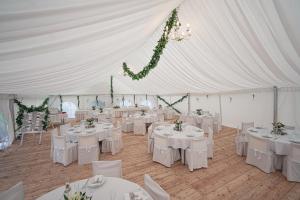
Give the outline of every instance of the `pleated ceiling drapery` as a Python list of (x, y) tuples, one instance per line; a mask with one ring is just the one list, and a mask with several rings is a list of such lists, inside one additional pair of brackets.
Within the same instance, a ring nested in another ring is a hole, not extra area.
[[(27, 94), (90, 94), (109, 93), (110, 88), (109, 81), (110, 75), (114, 75), (114, 93), (166, 94), (177, 93), (210, 93), (257, 88), (265, 88), (274, 86), (283, 87), (300, 87), (300, 1), (294, 0), (154, 0), (113, 0), (93, 0), (89, 1), (77, 0), (62, 1), (54, 0), (50, 1), (28, 0), (24, 1), (12, 0), (0, 0), (0, 93)], [(183, 25), (187, 23), (191, 24), (192, 36), (187, 40), (181, 42), (169, 41), (158, 65), (146, 78), (139, 81), (133, 81), (128, 77), (124, 77), (122, 71), (122, 62), (126, 61), (129, 66), (138, 71), (147, 64), (152, 54), (152, 50), (161, 34), (164, 23), (172, 9), (180, 5), (179, 18)]]

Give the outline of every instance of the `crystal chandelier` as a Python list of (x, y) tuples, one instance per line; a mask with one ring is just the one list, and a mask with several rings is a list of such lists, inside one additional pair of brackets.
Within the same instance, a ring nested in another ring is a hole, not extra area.
[(170, 37), (172, 40), (181, 41), (184, 39), (188, 39), (191, 35), (191, 31), (190, 24), (186, 24), (186, 25), (185, 29), (181, 28), (182, 26), (180, 22), (178, 20), (172, 32), (170, 33), (171, 37)]

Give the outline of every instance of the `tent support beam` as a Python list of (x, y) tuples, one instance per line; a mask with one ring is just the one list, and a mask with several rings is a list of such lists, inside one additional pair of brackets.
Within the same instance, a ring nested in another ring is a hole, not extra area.
[(273, 89), (274, 96), (273, 109), (273, 123), (276, 123), (278, 119), (278, 90), (277, 86), (274, 86)]

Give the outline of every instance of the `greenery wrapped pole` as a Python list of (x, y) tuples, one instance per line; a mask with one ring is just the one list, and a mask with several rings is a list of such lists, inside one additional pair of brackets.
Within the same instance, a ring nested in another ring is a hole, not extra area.
[(167, 42), (168, 44), (169, 35), (172, 29), (176, 24), (178, 20), (177, 10), (175, 9), (174, 9), (171, 14), (164, 27), (164, 31), (153, 51), (154, 52), (149, 62), (140, 72), (136, 73), (135, 73), (127, 66), (126, 62), (123, 62), (123, 67), (124, 75), (128, 75), (129, 76), (134, 80), (138, 80), (142, 79), (146, 76), (147, 76), (150, 71), (156, 67), (160, 59), (160, 57), (163, 53), (164, 47), (165, 49)]
[(171, 104), (169, 103), (164, 99), (158, 95), (157, 96), (158, 99), (162, 101), (166, 104), (167, 104), (168, 107), (170, 107), (178, 113), (180, 114), (182, 113), (173, 106), (178, 103), (183, 101), (184, 99), (188, 97), (188, 93), (187, 95), (183, 96), (179, 99)]
[(110, 83), (110, 89), (111, 95), (110, 93), (111, 97), (111, 104), (115, 103), (114, 102), (113, 97), (113, 76), (111, 76)]
[(27, 105), (22, 104), (22, 102), (16, 99), (14, 99), (14, 103), (15, 103), (18, 105), (19, 109), (16, 120), (18, 127), (17, 131), (18, 130), (22, 127), (23, 123), (24, 115), (26, 111), (26, 113), (37, 112), (44, 112), (45, 114), (44, 119), (42, 122), (43, 126), (43, 130), (47, 130), (48, 125), (49, 113), (48, 107), (49, 97), (47, 97), (40, 106), (36, 107), (35, 108), (32, 104), (30, 107), (25, 106)]
[(59, 95), (60, 101), (60, 111), (62, 112), (63, 109), (62, 108), (63, 100), (61, 95)]
[(98, 96), (96, 96), (96, 106), (99, 106), (99, 103)]
[(81, 97), (77, 96), (77, 100), (78, 110), (80, 106), (80, 98)]

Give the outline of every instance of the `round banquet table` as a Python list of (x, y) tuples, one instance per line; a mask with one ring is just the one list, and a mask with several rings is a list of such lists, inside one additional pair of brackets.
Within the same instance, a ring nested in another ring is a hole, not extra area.
[(189, 125), (184, 125), (183, 123), (183, 130), (179, 132), (174, 130), (174, 124), (170, 124), (172, 125), (165, 125), (156, 127), (153, 132), (154, 133), (154, 137), (156, 136), (167, 137), (168, 143), (169, 146), (175, 149), (185, 149), (189, 147), (191, 143), (192, 140), (195, 139), (200, 138), (204, 136), (204, 131), (201, 129), (197, 127)]
[(271, 130), (266, 128), (258, 127), (252, 127), (254, 128), (249, 128), (247, 131), (249, 135), (251, 135), (255, 137), (263, 138), (267, 138), (271, 145), (270, 144), (271, 151), (278, 155), (288, 155), (291, 142), (300, 143), (300, 131), (294, 130), (283, 130), (288, 134), (284, 135), (279, 135), (271, 134)]
[(111, 123), (95, 123), (95, 128), (90, 128), (86, 129), (82, 127), (80, 127), (70, 128), (67, 132), (67, 140), (73, 142), (77, 142), (78, 140), (79, 135), (85, 134), (96, 133), (96, 134), (98, 137), (99, 141), (101, 141), (110, 137), (111, 137), (111, 134), (113, 126)]
[(145, 115), (137, 114), (133, 115), (132, 119), (133, 117), (133, 119), (136, 118), (141, 118), (143, 119), (145, 124), (152, 123), (158, 121), (158, 118), (156, 114), (150, 114), (146, 113)]
[[(111, 200), (109, 199), (118, 200), (126, 200), (126, 199), (130, 200), (129, 195), (127, 195), (131, 192), (141, 192), (143, 193), (145, 197), (143, 200), (152, 200), (152, 199), (148, 193), (142, 188), (138, 185), (132, 182), (128, 181), (124, 179), (112, 177), (105, 177), (104, 176), (105, 180), (104, 184), (99, 187), (95, 188), (85, 187), (88, 195), (92, 194), (92, 199), (99, 200), (97, 199)], [(63, 195), (65, 187), (66, 186), (62, 186), (45, 194), (37, 199), (38, 200), (56, 200), (63, 199)], [(85, 180), (80, 180), (72, 183), (70, 184), (71, 188), (72, 188), (71, 193), (75, 191), (80, 191), (82, 187), (83, 188), (87, 181), (87, 179), (83, 179)]]

